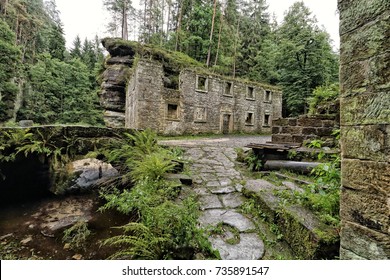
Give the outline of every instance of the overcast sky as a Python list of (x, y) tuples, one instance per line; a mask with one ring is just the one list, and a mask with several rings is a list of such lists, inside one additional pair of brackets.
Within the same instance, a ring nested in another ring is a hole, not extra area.
[[(104, 12), (102, 0), (56, 0), (56, 1), (64, 27), (65, 35), (68, 47), (70, 47), (75, 37), (79, 35), (82, 40), (86, 37), (93, 39), (97, 35), (102, 38), (109, 35), (106, 32), (107, 14)], [(305, 4), (316, 17), (320, 26), (323, 26), (332, 37), (334, 49), (339, 49), (339, 36), (338, 29), (339, 21), (337, 11), (337, 0), (302, 0)], [(269, 12), (275, 14), (279, 22), (281, 22), (284, 14), (288, 9), (296, 0), (267, 0), (269, 7)], [(140, 0), (133, 0), (133, 3), (138, 3)]]

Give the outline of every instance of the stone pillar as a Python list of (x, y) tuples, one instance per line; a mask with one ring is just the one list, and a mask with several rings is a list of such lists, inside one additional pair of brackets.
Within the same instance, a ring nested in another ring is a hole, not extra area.
[(337, 0), (340, 13), (341, 57), (340, 67), (341, 91), (341, 123), (342, 135), (341, 139), (342, 159), (341, 230), (341, 238), (340, 259), (390, 259), (390, 109), (390, 0)]

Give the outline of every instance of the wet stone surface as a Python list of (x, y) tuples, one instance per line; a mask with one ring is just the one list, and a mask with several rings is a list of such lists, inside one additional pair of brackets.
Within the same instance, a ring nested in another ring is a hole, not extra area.
[(245, 199), (241, 192), (243, 187), (241, 183), (245, 178), (235, 168), (236, 164), (235, 160), (237, 155), (235, 149), (237, 147), (243, 147), (250, 143), (264, 143), (270, 139), (265, 136), (237, 137), (230, 136), (217, 139), (179, 140), (164, 141), (163, 144), (184, 147), (186, 151), (186, 156), (190, 163), (190, 169), (193, 181), (193, 190), (199, 197), (202, 213), (199, 219), (200, 226), (207, 228), (223, 224), (234, 228), (240, 239), (232, 243), (225, 237), (221, 235), (215, 235), (208, 237), (214, 249), (218, 250), (222, 259), (231, 260), (252, 260), (261, 259), (264, 254), (264, 244), (257, 234), (252, 232), (257, 228), (251, 220), (240, 213), (239, 207), (244, 203)]

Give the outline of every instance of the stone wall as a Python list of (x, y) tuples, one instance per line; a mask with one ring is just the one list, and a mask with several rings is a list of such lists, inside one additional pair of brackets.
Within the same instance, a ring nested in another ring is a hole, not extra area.
[(390, 259), (390, 253), (390, 145), (390, 0), (338, 0), (340, 14), (341, 56), (340, 69), (341, 85), (341, 120), (342, 136), (341, 140), (342, 158), (341, 239), (340, 259)]
[(177, 89), (166, 88), (164, 84), (164, 72), (163, 65), (155, 61), (140, 59), (135, 67), (135, 73), (130, 80), (127, 93), (126, 116), (126, 127), (138, 129), (151, 128), (161, 134), (173, 135), (207, 133), (225, 133), (242, 132), (249, 133), (270, 132), (273, 118), (281, 117), (282, 94), (277, 88), (270, 86), (261, 86), (256, 83), (245, 82), (204, 73), (188, 69), (182, 71), (179, 75), (179, 85)]
[(301, 116), (298, 118), (282, 118), (273, 120), (272, 135), (272, 143), (299, 143), (301, 144), (305, 141), (310, 141), (316, 139), (320, 139), (324, 141), (329, 147), (334, 145), (335, 138), (332, 134), (334, 130), (339, 127), (339, 122), (338, 117), (331, 115), (318, 115), (316, 116)]
[(252, 133), (271, 132), (272, 120), (281, 117), (282, 111), (282, 93), (278, 87), (230, 78), (208, 73), (206, 69), (201, 69), (199, 64), (182, 54), (152, 49), (133, 42), (107, 38), (101, 41), (111, 55), (106, 62), (106, 69), (102, 77), (101, 103), (105, 110), (105, 122), (108, 127), (123, 127), (135, 129), (142, 129), (151, 128), (160, 134), (173, 135), (207, 133), (232, 133), (237, 132)]

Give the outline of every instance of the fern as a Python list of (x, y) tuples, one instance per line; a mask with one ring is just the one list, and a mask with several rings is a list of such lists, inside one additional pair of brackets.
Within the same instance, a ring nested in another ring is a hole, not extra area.
[(151, 231), (151, 229), (141, 223), (130, 223), (122, 227), (118, 227), (124, 230), (124, 235), (115, 236), (107, 239), (102, 243), (104, 245), (117, 246), (125, 249), (121, 249), (109, 257), (111, 259), (137, 259), (150, 260), (163, 259), (166, 257), (165, 248), (170, 247), (171, 240), (169, 235), (157, 235)]

